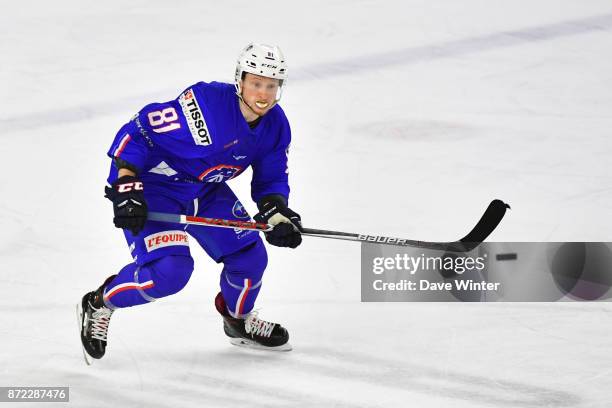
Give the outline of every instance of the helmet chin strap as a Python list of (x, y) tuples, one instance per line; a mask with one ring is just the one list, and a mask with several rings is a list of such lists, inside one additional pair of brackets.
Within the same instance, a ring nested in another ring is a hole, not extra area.
[(262, 116), (253, 109), (242, 97), (242, 95), (239, 95), (239, 99), (248, 107), (251, 112), (255, 114), (258, 118)]

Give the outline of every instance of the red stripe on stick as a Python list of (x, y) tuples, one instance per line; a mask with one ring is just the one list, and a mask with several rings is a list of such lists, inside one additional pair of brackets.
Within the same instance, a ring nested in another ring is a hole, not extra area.
[(193, 222), (206, 224), (210, 225), (214, 225), (225, 226), (235, 228), (253, 230), (259, 230), (264, 231), (268, 229), (268, 225), (264, 223), (258, 223), (247, 221), (232, 220), (191, 216), (188, 215), (184, 217), (186, 222)]

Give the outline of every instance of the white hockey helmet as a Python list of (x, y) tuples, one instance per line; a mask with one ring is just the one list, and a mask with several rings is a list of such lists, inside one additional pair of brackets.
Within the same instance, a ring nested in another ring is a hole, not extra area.
[(287, 78), (287, 68), (284, 56), (282, 52), (278, 46), (274, 46), (256, 43), (250, 43), (242, 51), (238, 59), (235, 72), (235, 85), (238, 96), (241, 96), (241, 83), (244, 73), (249, 73), (261, 76), (280, 80), (279, 93), (276, 99), (279, 100), (283, 83)]

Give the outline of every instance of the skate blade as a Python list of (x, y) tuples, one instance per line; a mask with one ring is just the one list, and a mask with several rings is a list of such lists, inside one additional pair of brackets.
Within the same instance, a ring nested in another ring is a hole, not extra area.
[(270, 351), (292, 351), (292, 346), (288, 343), (279, 346), (271, 347), (263, 346), (256, 342), (251, 340), (239, 338), (230, 338), (229, 342), (233, 345), (240, 347), (259, 350)]
[[(76, 304), (77, 325), (79, 336), (79, 342), (81, 338), (81, 331), (83, 316), (83, 312), (82, 307), (80, 302)], [(91, 366), (93, 362), (93, 358), (90, 357), (87, 353), (85, 349), (81, 344), (83, 355), (85, 362), (88, 366)]]

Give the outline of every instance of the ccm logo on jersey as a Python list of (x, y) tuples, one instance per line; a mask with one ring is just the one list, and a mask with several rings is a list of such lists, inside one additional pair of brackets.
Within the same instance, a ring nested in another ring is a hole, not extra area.
[(192, 89), (188, 89), (179, 97), (178, 101), (182, 108), (183, 113), (185, 117), (190, 131), (196, 145), (207, 146), (213, 143), (209, 132), (201, 109), (196, 99)]
[(188, 246), (188, 236), (184, 231), (178, 230), (172, 231), (165, 231), (153, 234), (148, 236), (143, 239), (146, 245), (147, 253), (157, 249), (170, 246), (174, 246), (179, 245)]
[(117, 185), (117, 191), (120, 193), (128, 192), (134, 190), (138, 191), (142, 191), (143, 189), (143, 183), (141, 182), (129, 182), (131, 183), (126, 183)]

